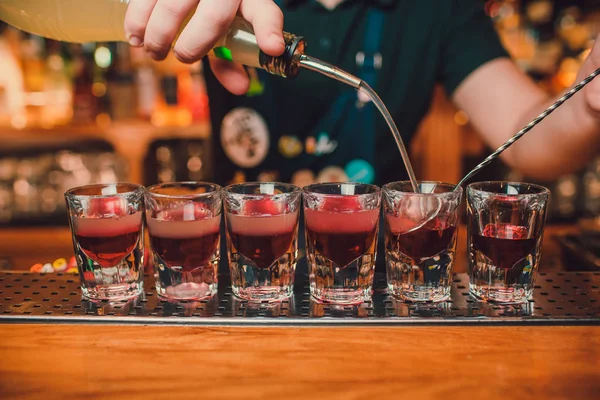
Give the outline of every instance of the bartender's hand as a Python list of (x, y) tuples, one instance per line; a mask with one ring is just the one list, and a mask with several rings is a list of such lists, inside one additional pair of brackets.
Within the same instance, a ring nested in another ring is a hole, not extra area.
[[(283, 13), (271, 0), (130, 0), (125, 20), (125, 32), (131, 45), (145, 48), (153, 59), (158, 60), (165, 59), (186, 17), (193, 12), (193, 15), (177, 40), (173, 49), (175, 56), (182, 62), (191, 63), (199, 60), (210, 51), (218, 39), (225, 34), (239, 9), (241, 16), (252, 24), (261, 50), (270, 56), (280, 56), (286, 47), (282, 36), (283, 24)], [(221, 59), (210, 59), (211, 66), (217, 78), (228, 90), (235, 94), (243, 94), (248, 90), (249, 80), (242, 66)]]
[[(587, 106), (587, 111), (591, 112), (592, 116), (599, 119), (598, 123), (600, 124), (600, 77), (597, 77), (583, 89), (585, 101)], [(576, 78), (576, 83), (578, 83), (590, 74), (600, 67), (600, 34), (596, 39), (596, 40), (588, 56), (584, 62)]]
[[(549, 116), (539, 125), (503, 154), (504, 161), (510, 166), (519, 170), (527, 176), (549, 181), (567, 173), (575, 172), (586, 165), (600, 150), (600, 77), (598, 77)], [(491, 148), (497, 148), (558, 99), (558, 95), (550, 96), (517, 67), (513, 62), (506, 58), (499, 58), (482, 65), (468, 76), (455, 92), (453, 98), (457, 105), (468, 114), (472, 124)], [(577, 84), (600, 66), (600, 37), (598, 37), (589, 55), (583, 64), (575, 80)]]

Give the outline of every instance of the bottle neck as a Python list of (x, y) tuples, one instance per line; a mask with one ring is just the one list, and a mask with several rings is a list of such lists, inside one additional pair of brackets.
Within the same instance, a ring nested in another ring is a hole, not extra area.
[(283, 35), (285, 43), (285, 49), (282, 55), (275, 57), (267, 55), (264, 52), (260, 51), (259, 60), (261, 67), (271, 74), (287, 78), (293, 78), (298, 74), (300, 67), (300, 58), (304, 53), (306, 45), (305, 41), (303, 37), (294, 35), (283, 31)]

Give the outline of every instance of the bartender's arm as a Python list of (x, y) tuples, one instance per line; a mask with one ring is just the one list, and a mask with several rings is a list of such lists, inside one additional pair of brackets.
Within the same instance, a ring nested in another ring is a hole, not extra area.
[[(258, 44), (262, 51), (271, 56), (280, 56), (286, 47), (283, 38), (283, 16), (281, 11), (272, 0), (130, 0), (125, 21), (125, 32), (131, 46), (143, 47), (154, 60), (164, 60), (177, 36), (178, 32), (188, 15), (193, 15), (177, 39), (173, 49), (175, 55), (181, 62), (194, 62), (206, 55), (212, 48), (218, 39), (226, 33), (238, 11), (243, 18), (252, 24)], [(242, 95), (248, 90), (249, 80), (242, 66), (222, 60), (211, 58), (211, 68), (221, 83), (232, 93)]]
[[(124, 28), (132, 45), (144, 47), (154, 59), (160, 60), (165, 58), (185, 17), (195, 10), (194, 14), (174, 46), (174, 53), (181, 61), (188, 62), (198, 60), (212, 48), (217, 39), (226, 32), (237, 11), (253, 25), (259, 46), (266, 53), (275, 57), (285, 50), (282, 35), (283, 17), (280, 9), (270, 0), (130, 0)], [(554, 178), (560, 174), (576, 170), (584, 165), (600, 148), (600, 77), (549, 117), (503, 155), (508, 164), (535, 178)], [(459, 107), (468, 113), (472, 122), (490, 147), (498, 147), (551, 104), (552, 100), (507, 58), (498, 58), (476, 66), (453, 92), (452, 98)], [(449, 38), (463, 34), (462, 40), (450, 40), (447, 47), (439, 50), (451, 55), (443, 59), (452, 64), (476, 54), (481, 47), (470, 47), (468, 43), (477, 38), (478, 32), (474, 32), (467, 40), (470, 14), (466, 12), (464, 20), (449, 18), (455, 26), (449, 31)], [(245, 94), (249, 83), (243, 67), (226, 61), (211, 59), (211, 66), (217, 78), (233, 94)], [(597, 42), (577, 77), (579, 81), (600, 66), (600, 41)], [(330, 6), (337, 4), (342, 0), (318, 0)], [(470, 5), (466, 2), (461, 7)]]
[[(592, 82), (532, 130), (512, 147), (503, 154), (504, 162), (529, 176), (540, 179), (552, 179), (561, 174), (572, 172), (583, 166), (596, 154), (600, 151), (600, 77)], [(506, 58), (500, 58), (486, 63), (474, 71), (458, 86), (453, 95), (454, 102), (469, 115), (474, 127), (480, 132), (487, 144), (495, 149), (547, 108), (556, 98), (551, 99), (527, 76), (518, 69), (512, 61)], [(600, 66), (600, 40), (597, 40), (590, 54), (579, 72), (576, 81), (579, 82)]]

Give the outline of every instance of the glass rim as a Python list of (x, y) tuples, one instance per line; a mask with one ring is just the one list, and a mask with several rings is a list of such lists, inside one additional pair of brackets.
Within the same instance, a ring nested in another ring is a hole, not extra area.
[(424, 184), (436, 184), (434, 185), (452, 189), (446, 192), (436, 193), (427, 193), (408, 191), (404, 191), (391, 188), (392, 185), (401, 184), (406, 184), (410, 186), (412, 191), (412, 185), (411, 181), (407, 180), (398, 181), (390, 182), (382, 186), (383, 193), (391, 192), (400, 194), (413, 196), (424, 197), (433, 195), (438, 197), (458, 195), (463, 193), (463, 188), (456, 184), (452, 184), (447, 182), (441, 181), (418, 180), (417, 182), (419, 185)]
[[(550, 194), (550, 190), (544, 186), (527, 182), (511, 181), (491, 180), (493, 181), (486, 181), (476, 182), (472, 183), (467, 186), (467, 193), (474, 192), (500, 195), (518, 197), (548, 195)], [(540, 191), (534, 193), (519, 193), (515, 194), (505, 193), (497, 191), (485, 190), (478, 187), (484, 185), (506, 185), (523, 186), (527, 186), (535, 189)]]
[[(308, 194), (316, 194), (322, 196), (367, 196), (380, 193), (382, 192), (382, 188), (377, 185), (357, 182), (325, 182), (321, 183), (315, 183), (307, 185), (302, 188), (302, 192)], [(358, 194), (348, 195), (340, 193), (323, 193), (313, 190), (314, 188), (319, 187), (335, 186), (346, 185), (346, 184), (356, 186), (367, 187), (374, 190), (367, 193), (362, 193)]]
[[(260, 182), (262, 181), (250, 181), (252, 182), (247, 182), (231, 184), (222, 188), (223, 193), (227, 195), (237, 195), (242, 196), (262, 198), (266, 197), (287, 196), (294, 194), (301, 193), (302, 189), (296, 185), (288, 183), (272, 181)], [(233, 189), (248, 186), (255, 186), (259, 187), (262, 185), (268, 185), (270, 184), (276, 186), (283, 187), (290, 191), (288, 191), (281, 193), (264, 194), (258, 193), (242, 193), (234, 191)]]
[[(156, 198), (173, 199), (191, 199), (211, 196), (223, 192), (223, 188), (220, 185), (213, 183), (201, 181), (175, 181), (173, 182), (166, 182), (152, 185), (145, 188), (145, 189), (149, 196)], [(203, 187), (209, 187), (215, 189), (208, 192), (202, 193), (178, 194), (178, 195), (158, 193), (151, 191), (161, 188), (185, 186), (185, 185)]]
[[(144, 186), (139, 184), (127, 182), (115, 182), (117, 183), (94, 184), (85, 185), (81, 186), (77, 186), (69, 189), (64, 192), (64, 196), (68, 198), (102, 198), (121, 197), (136, 193), (145, 190)], [(98, 189), (99, 191), (104, 188), (111, 187), (109, 186), (124, 187), (128, 187), (131, 189), (126, 191), (122, 192), (107, 194), (79, 194), (76, 192), (87, 190)]]

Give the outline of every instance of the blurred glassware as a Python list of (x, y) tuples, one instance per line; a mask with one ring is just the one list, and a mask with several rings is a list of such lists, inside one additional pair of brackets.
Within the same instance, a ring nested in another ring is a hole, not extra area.
[(116, 50), (114, 56), (114, 61), (107, 75), (108, 83), (108, 93), (110, 97), (111, 109), (111, 115), (113, 120), (129, 120), (136, 117), (137, 107), (137, 95), (135, 85), (135, 79), (132, 66), (132, 58), (129, 50), (130, 46), (126, 43), (115, 43)]
[(128, 176), (128, 164), (124, 158), (110, 151), (97, 150), (107, 146), (103, 141), (103, 147), (96, 143), (79, 145), (88, 149), (41, 149), (34, 151), (27, 150), (27, 153), (16, 157), (11, 154), (0, 154), (0, 225), (58, 225), (66, 223), (63, 193), (73, 187), (94, 183), (110, 183), (126, 180)]
[(0, 126), (10, 126), (13, 120), (25, 119), (24, 98), (25, 84), (21, 68), (18, 60), (7, 38), (0, 36)]
[(571, 220), (577, 217), (578, 211), (578, 202), (580, 195), (580, 180), (578, 176), (573, 174), (561, 176), (556, 182), (550, 203), (550, 212), (553, 219)]
[(205, 139), (160, 139), (150, 143), (144, 163), (144, 184), (149, 185), (160, 183), (179, 181), (212, 181), (212, 164), (210, 142)]
[(593, 216), (597, 217), (600, 216), (600, 157), (597, 157), (590, 165), (584, 173), (582, 181), (583, 181), (583, 209), (585, 214), (589, 216)]

